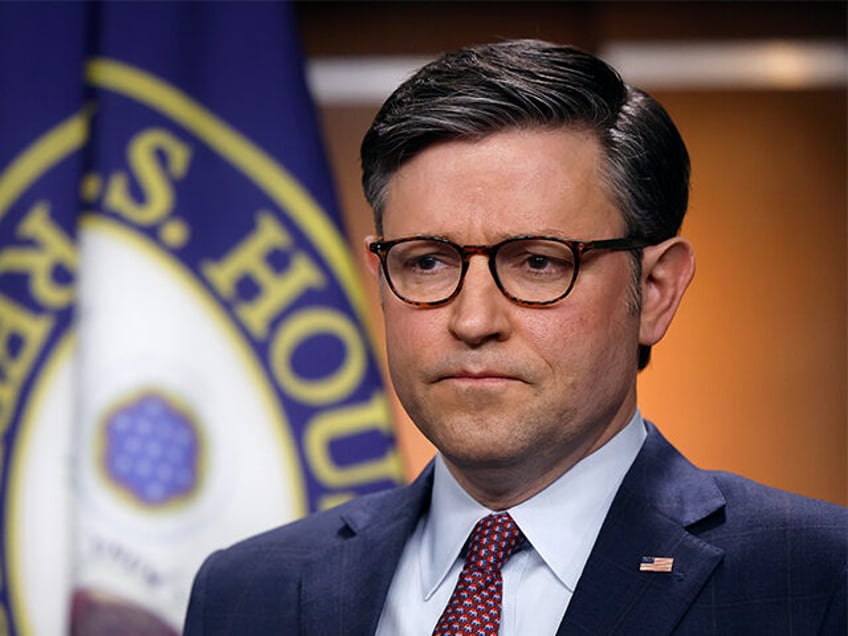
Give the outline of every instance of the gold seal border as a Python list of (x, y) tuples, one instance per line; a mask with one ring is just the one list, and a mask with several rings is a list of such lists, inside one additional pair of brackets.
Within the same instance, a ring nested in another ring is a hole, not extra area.
[(90, 111), (85, 109), (58, 124), (33, 142), (15, 158), (9, 166), (0, 173), (0, 222), (12, 203), (44, 172), (70, 153), (80, 148), (87, 138)]
[[(21, 634), (32, 634), (32, 629), (28, 615), (24, 611), (20, 590), (21, 573), (18, 528), (11, 513), (19, 508), (21, 495), (19, 474), (22, 469), (22, 449), (28, 444), (32, 429), (31, 420), (33, 405), (39, 403), (46, 386), (51, 383), (63, 359), (70, 358), (77, 338), (69, 331), (65, 331), (55, 344), (50, 355), (44, 362), (33, 386), (30, 400), (22, 408), (18, 431), (10, 454), (5, 493), (1, 493), (5, 500), (2, 518), (7, 539), (2, 548), (7, 559), (6, 588), (9, 614), (8, 618)], [(62, 121), (37, 138), (14, 158), (0, 173), (0, 223), (12, 204), (44, 173), (67, 156), (80, 149), (87, 139), (90, 110), (84, 109)]]
[(167, 83), (142, 70), (116, 61), (103, 58), (93, 58), (86, 67), (86, 79), (93, 85), (127, 96), (160, 112), (197, 136), (240, 171), (253, 180), (283, 211), (287, 212), (320, 252), (349, 299), (363, 329), (363, 338), (369, 338), (364, 327), (367, 323), (364, 294), (360, 288), (355, 266), (349, 254), (349, 247), (334, 224), (310, 195), (288, 172), (285, 168), (247, 138), (195, 101)]
[[(256, 183), (281, 209), (288, 213), (322, 255), (347, 296), (363, 328), (363, 338), (370, 341), (364, 299), (347, 244), (334, 224), (309, 194), (280, 164), (244, 136), (199, 104), (169, 84), (142, 70), (113, 60), (94, 58), (86, 66), (86, 80), (92, 85), (124, 95), (161, 113), (193, 133), (232, 165)], [(80, 148), (87, 138), (91, 110), (85, 109), (65, 120), (34, 141), (0, 174), (0, 221), (16, 199), (42, 174), (65, 157)], [(18, 491), (14, 486), (20, 465), (19, 453), (14, 453), (8, 482), (10, 497), (7, 510), (14, 509)], [(69, 355), (70, 348), (66, 339), (54, 352), (46, 367), (55, 369), (59, 359)], [(23, 620), (22, 630), (27, 633), (26, 618), (20, 610), (20, 600), (14, 592), (10, 597), (12, 614)], [(301, 512), (305, 509), (305, 492), (301, 472), (294, 470), (296, 491), (299, 495)], [(299, 465), (299, 456), (293, 452), (291, 439), (282, 444), (295, 459), (291, 467)], [(19, 566), (13, 557), (7, 582), (16, 579)], [(16, 529), (7, 524), (12, 547), (16, 542)], [(45, 377), (39, 380), (38, 394), (43, 390)], [(31, 427), (23, 426), (22, 431), (25, 435)], [(278, 431), (289, 428), (278, 423)]]

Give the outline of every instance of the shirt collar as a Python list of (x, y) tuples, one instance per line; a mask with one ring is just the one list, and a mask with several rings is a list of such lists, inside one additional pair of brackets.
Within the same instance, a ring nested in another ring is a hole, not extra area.
[[(521, 529), (530, 544), (563, 584), (573, 592), (614, 497), (627, 471), (637, 455), (646, 436), (643, 419), (638, 409), (627, 426), (603, 446), (576, 464), (543, 491), (508, 511)], [(420, 558), (420, 569), (425, 598), (429, 598), (441, 584), (458, 557), (466, 540), (477, 521), (492, 512), (465, 492), (446, 467), (441, 455), (437, 453), (431, 507), (424, 525)]]

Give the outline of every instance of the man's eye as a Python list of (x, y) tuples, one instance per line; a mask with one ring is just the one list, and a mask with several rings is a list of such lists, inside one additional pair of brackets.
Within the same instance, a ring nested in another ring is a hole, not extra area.
[(521, 257), (521, 261), (517, 265), (518, 268), (535, 272), (549, 272), (553, 273), (566, 271), (572, 268), (571, 259), (561, 256), (557, 256), (549, 254), (538, 254), (526, 253)]
[(412, 265), (417, 269), (427, 271), (432, 270), (439, 266), (439, 259), (433, 256), (427, 256), (418, 258)]
[(541, 270), (551, 266), (551, 260), (549, 257), (540, 255), (530, 255), (527, 259), (526, 264), (529, 268)]
[(404, 261), (403, 270), (413, 273), (423, 274), (425, 273), (429, 274), (442, 272), (458, 266), (457, 259), (448, 254), (434, 253), (409, 256)]
[(526, 276), (544, 276), (553, 278), (558, 277), (569, 276), (573, 268), (572, 259), (548, 254), (530, 253), (526, 253), (519, 256), (517, 255), (511, 266), (511, 269)]

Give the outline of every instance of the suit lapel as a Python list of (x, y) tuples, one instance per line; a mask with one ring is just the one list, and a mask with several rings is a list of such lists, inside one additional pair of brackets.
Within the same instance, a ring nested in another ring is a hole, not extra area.
[(303, 574), (301, 595), (302, 609), (302, 634), (320, 636), (332, 633), (354, 636), (374, 633), (398, 562), (406, 542), (416, 525), (423, 507), (427, 505), (432, 487), (432, 469), (430, 466), (411, 486), (386, 493), (382, 496), (370, 501), (368, 507), (355, 508), (340, 514), (338, 541), (306, 566)]
[[(631, 636), (663, 636), (671, 633), (721, 559), (724, 552), (692, 535), (686, 528), (718, 512), (724, 506), (724, 499), (711, 477), (695, 468), (649, 424), (648, 438), (616, 496), (559, 629), (558, 636), (624, 634)], [(401, 553), (432, 491), (432, 465), (412, 484), (369, 501), (368, 507), (357, 507), (339, 514), (339, 540), (305, 567), (302, 579), (302, 636), (341, 633), (352, 636), (374, 634)], [(639, 565), (643, 556), (674, 558), (672, 572), (640, 572)]]
[[(642, 450), (622, 483), (581, 577), (558, 632), (558, 636), (581, 634), (619, 634), (660, 636), (671, 633), (722, 558), (723, 551), (704, 542), (689, 532), (686, 528), (723, 508), (724, 499), (711, 477), (695, 468), (667, 442), (653, 426), (649, 425), (649, 433)], [(671, 572), (640, 571), (641, 557), (670, 557), (674, 560)]]

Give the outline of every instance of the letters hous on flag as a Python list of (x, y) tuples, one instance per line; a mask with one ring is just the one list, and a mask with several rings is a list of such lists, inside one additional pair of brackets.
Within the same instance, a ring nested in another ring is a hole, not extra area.
[(379, 371), (365, 333), (362, 302), (351, 257), (343, 237), (312, 103), (307, 93), (292, 8), (285, 3), (38, 3), (0, 2), (0, 423), (4, 432), (0, 476), (2, 551), (0, 562), (0, 635), (179, 634), (194, 573), (206, 554), (233, 541), (351, 497), (399, 483), (401, 473)]

